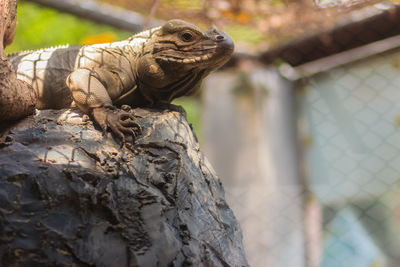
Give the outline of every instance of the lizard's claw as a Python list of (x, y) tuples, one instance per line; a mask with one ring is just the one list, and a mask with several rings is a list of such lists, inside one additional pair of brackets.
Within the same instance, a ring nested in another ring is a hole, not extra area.
[(141, 129), (140, 125), (135, 122), (134, 116), (130, 114), (116, 109), (112, 109), (107, 107), (102, 107), (98, 108), (94, 108), (92, 113), (95, 120), (101, 127), (105, 132), (109, 128), (118, 138), (122, 140), (121, 146), (125, 145), (126, 139), (125, 135), (127, 134), (132, 136), (132, 143), (136, 140), (137, 136), (141, 134)]

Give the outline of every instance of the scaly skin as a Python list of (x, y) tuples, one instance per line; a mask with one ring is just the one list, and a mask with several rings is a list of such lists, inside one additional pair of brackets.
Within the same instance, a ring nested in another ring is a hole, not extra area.
[(168, 106), (174, 98), (194, 93), (198, 89), (202, 79), (212, 71), (226, 63), (233, 53), (233, 42), (226, 34), (214, 28), (201, 32), (196, 26), (181, 20), (172, 20), (167, 22), (161, 27), (151, 29), (133, 36), (125, 41), (97, 45), (53, 48), (22, 53), (12, 58), (12, 62), (17, 72), (18, 78), (27, 82), (32, 85), (38, 96), (37, 109), (57, 109), (77, 106), (84, 112), (92, 116), (97, 123), (104, 129), (110, 128), (113, 132), (125, 142), (125, 134), (136, 135), (132, 128), (138, 129), (138, 125), (126, 115), (115, 111), (114, 106), (120, 106), (126, 104), (131, 106), (164, 107)]

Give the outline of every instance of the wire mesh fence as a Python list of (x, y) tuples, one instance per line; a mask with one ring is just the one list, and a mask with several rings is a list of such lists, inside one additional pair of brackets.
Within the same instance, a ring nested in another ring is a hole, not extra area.
[(324, 208), (323, 225), (324, 232), (322, 266), (400, 266), (400, 219), (399, 215), (400, 147), (400, 74), (398, 67), (400, 56), (399, 51), (395, 50), (388, 53), (367, 58), (359, 62), (334, 69), (311, 79), (305, 87), (300, 99), (302, 115), (306, 124), (308, 145), (305, 155), (308, 166), (309, 188)]

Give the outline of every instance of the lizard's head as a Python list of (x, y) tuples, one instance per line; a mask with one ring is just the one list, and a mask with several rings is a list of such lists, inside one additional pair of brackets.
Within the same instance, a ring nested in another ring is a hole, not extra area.
[[(213, 27), (203, 32), (196, 26), (181, 20), (175, 19), (167, 22), (152, 36), (151, 40), (152, 44), (151, 49), (140, 61), (138, 69), (142, 82), (154, 88), (166, 88), (181, 82), (185, 79), (191, 82), (191, 87), (194, 87), (194, 80), (197, 80), (197, 84), (209, 73), (225, 64), (231, 58), (234, 48), (234, 44), (230, 37), (215, 27)], [(185, 92), (189, 92), (191, 88), (186, 88)], [(186, 83), (184, 87), (190, 87)]]
[(196, 26), (181, 20), (174, 19), (169, 21), (162, 26), (159, 35), (155, 41), (154, 46), (153, 54), (158, 63), (173, 66), (177, 66), (177, 68), (190, 70), (194, 68), (199, 69), (208, 69), (212, 70), (220, 67), (228, 61), (232, 54), (234, 47), (233, 42), (224, 32), (219, 31), (215, 26), (203, 32)]

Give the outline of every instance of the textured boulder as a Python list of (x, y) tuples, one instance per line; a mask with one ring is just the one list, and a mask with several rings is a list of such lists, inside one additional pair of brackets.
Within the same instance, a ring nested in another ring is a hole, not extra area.
[(7, 129), (1, 138), (0, 152), (0, 265), (9, 266), (100, 266), (247, 266), (242, 244), (241, 230), (232, 212), (225, 202), (223, 189), (212, 168), (199, 149), (199, 145), (184, 117), (180, 113), (154, 110), (134, 109), (144, 131), (131, 148), (122, 147), (109, 135), (104, 135), (89, 121), (83, 121), (81, 115), (73, 110), (46, 110), (28, 118)]

